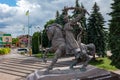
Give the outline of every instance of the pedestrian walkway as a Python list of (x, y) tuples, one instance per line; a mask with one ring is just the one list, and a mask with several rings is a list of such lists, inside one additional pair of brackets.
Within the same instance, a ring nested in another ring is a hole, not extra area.
[(120, 70), (116, 70), (118, 71), (111, 71), (113, 72), (120, 75)]
[(12, 75), (17, 76), (21, 78), (24, 78), (29, 74), (33, 72), (38, 69), (41, 69), (47, 67), (48, 62), (47, 64), (46, 64), (38, 60), (34, 60), (31, 58), (26, 57), (23, 57), (19, 58), (11, 58), (7, 59), (7, 58), (2, 61), (2, 63), (0, 63), (0, 72)]
[[(25, 79), (29, 74), (34, 72), (34, 71), (38, 70), (42, 71), (42, 70), (46, 69), (51, 62), (51, 60), (50, 60), (46, 63), (42, 62), (42, 60), (37, 58), (33, 57), (26, 56), (15, 53), (12, 53), (8, 55), (0, 56), (0, 80), (25, 80)], [(58, 60), (57, 65), (56, 63), (54, 67), (57, 69), (58, 68), (65, 68), (65, 67), (69, 68), (69, 66), (71, 63), (71, 62), (74, 58), (75, 57), (70, 57), (68, 58), (62, 58)], [(120, 73), (118, 72), (120, 71), (116, 72), (116, 73)]]
[[(47, 68), (51, 61), (49, 61), (46, 63), (42, 62), (42, 60), (34, 57), (30, 57), (17, 54), (8, 54), (10, 55), (0, 56), (0, 75), (3, 77), (0, 77), (0, 80), (24, 80), (28, 75), (36, 70), (40, 70), (45, 69)], [(55, 64), (55, 67), (62, 67), (69, 66), (69, 62), (71, 61), (65, 62), (63, 61), (66, 60), (73, 60), (70, 58), (66, 58), (68, 59), (63, 59), (57, 62), (59, 63)], [(62, 64), (61, 62), (62, 60)]]

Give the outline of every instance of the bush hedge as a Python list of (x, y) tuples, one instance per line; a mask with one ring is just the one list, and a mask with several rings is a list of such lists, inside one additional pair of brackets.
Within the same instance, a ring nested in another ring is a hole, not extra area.
[(9, 49), (11, 48), (0, 48), (0, 55), (2, 55), (9, 54), (11, 50)]

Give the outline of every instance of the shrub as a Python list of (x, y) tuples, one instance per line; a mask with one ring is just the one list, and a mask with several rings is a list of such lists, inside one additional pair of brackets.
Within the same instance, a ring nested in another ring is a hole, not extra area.
[(9, 54), (11, 50), (9, 49), (11, 48), (0, 48), (0, 55), (2, 55)]

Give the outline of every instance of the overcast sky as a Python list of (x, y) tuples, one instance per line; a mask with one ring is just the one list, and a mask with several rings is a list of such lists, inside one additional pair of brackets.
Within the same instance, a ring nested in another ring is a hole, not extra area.
[[(14, 37), (24, 34), (27, 34), (28, 32), (27, 25), (27, 21), (28, 17), (25, 14), (28, 9), (30, 13), (29, 16), (29, 21), (30, 19), (29, 25), (32, 27), (30, 33), (31, 34), (36, 31), (38, 31), (38, 29), (34, 27), (41, 27), (42, 30), (44, 25), (48, 20), (56, 18), (55, 17), (55, 15), (57, 10), (61, 11), (62, 10), (64, 6), (75, 6), (75, 0), (0, 0), (0, 31), (7, 33), (13, 34), (11, 35)], [(80, 5), (82, 3), (84, 6), (88, 11), (90, 13), (93, 6), (96, 1), (99, 7), (100, 7), (100, 11), (105, 19), (105, 21), (108, 21), (110, 18), (110, 16), (106, 14), (110, 12), (111, 12), (110, 6), (111, 7), (112, 0), (79, 0)], [(108, 27), (107, 23), (106, 22), (105, 26)]]

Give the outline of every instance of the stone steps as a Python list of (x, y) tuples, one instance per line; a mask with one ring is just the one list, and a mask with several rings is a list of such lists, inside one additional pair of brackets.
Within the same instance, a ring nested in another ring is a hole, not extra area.
[(17, 72), (28, 74), (34, 71), (28, 70), (30, 71), (26, 70), (22, 69), (24, 70), (15, 68), (10, 67), (0, 66), (0, 69), (5, 70), (7, 70)]
[(46, 68), (47, 64), (50, 64), (48, 63), (46, 64), (40, 61), (35, 60), (31, 60), (24, 57), (25, 58), (16, 58), (18, 59), (14, 58), (4, 59), (3, 62), (0, 63), (0, 72), (8, 74), (17, 76), (21, 77), (25, 77), (29, 74), (33, 72), (38, 69), (41, 69)]
[(14, 71), (2, 69), (0, 69), (0, 72), (12, 75), (23, 77), (26, 77), (28, 74), (23, 73)]
[(11, 63), (5, 62), (1, 64), (11, 65), (24, 67), (33, 68), (37, 68), (37, 69), (41, 68), (45, 68), (46, 66), (47, 65), (43, 65), (39, 64), (39, 66), (32, 65), (32, 62), (31, 64), (27, 64), (15, 63)]
[[(5, 73), (12, 75), (18, 76), (21, 77), (27, 77), (27, 75), (35, 71), (35, 70), (39, 70), (46, 69), (51, 62), (52, 61), (47, 61), (47, 63), (42, 62), (42, 60), (29, 58), (27, 57), (23, 57), (21, 58), (11, 58), (7, 59), (7, 58), (3, 60), (0, 64), (0, 72)], [(57, 65), (56, 63), (54, 67), (62, 67), (67, 66), (67, 64), (57, 63)]]
[[(43, 71), (48, 67), (51, 62), (52, 61), (48, 61), (47, 63), (42, 62), (42, 60), (38, 59), (31, 58), (27, 57), (23, 57), (21, 58), (14, 58), (4, 59), (3, 62), (0, 63), (0, 72), (9, 74), (17, 76), (26, 78), (29, 74), (37, 70), (42, 71)], [(80, 73), (81, 74), (79, 75), (78, 75), (76, 80), (78, 79), (79, 80), (79, 79), (82, 80), (111, 80), (111, 78), (116, 78), (110, 74), (110, 72), (95, 68), (96, 67), (88, 66), (88, 73)], [(57, 69), (61, 69), (62, 73), (67, 73), (68, 75), (69, 71), (69, 66), (71, 63), (71, 59), (69, 58), (70, 59), (65, 58), (67, 59), (58, 60), (58, 61), (55, 65), (53, 71)], [(79, 67), (80, 67), (79, 65), (76, 72), (78, 72), (79, 73)], [(69, 77), (68, 78), (73, 76), (70, 74), (71, 76), (64, 75), (67, 76), (64, 78)], [(72, 79), (75, 80), (74, 75), (73, 78), (69, 79), (72, 80)], [(64, 80), (66, 79), (62, 79), (62, 75), (60, 78), (60, 79)], [(118, 79), (113, 79), (116, 80)], [(57, 80), (59, 80), (58, 78)], [(81, 76), (83, 77), (80, 77)], [(85, 77), (86, 76), (88, 77)]]
[(16, 60), (21, 61), (23, 60), (36, 62), (42, 62), (42, 60), (30, 58), (25, 58), (27, 59), (23, 58), (8, 58), (10, 59), (6, 59), (6, 61), (10, 61), (8, 60), (12, 61)]
[(0, 66), (4, 67), (8, 67), (12, 68), (25, 70), (32, 71), (36, 70), (36, 68), (32, 68), (19, 66), (9, 65), (4, 64), (0, 64)]
[[(39, 61), (34, 62), (31, 60), (25, 60), (18, 59), (14, 60), (7, 60), (4, 62), (2, 63), (7, 64), (5, 63), (10, 64), (14, 63), (17, 64), (21, 64), (25, 65), (36, 66), (40, 67), (43, 66), (43, 67), (50, 64), (50, 62), (45, 63), (43, 62), (37, 62)], [(55, 66), (58, 66), (63, 67), (68, 65), (68, 63), (64, 64), (66, 63), (61, 64), (63, 63), (56, 63)]]

